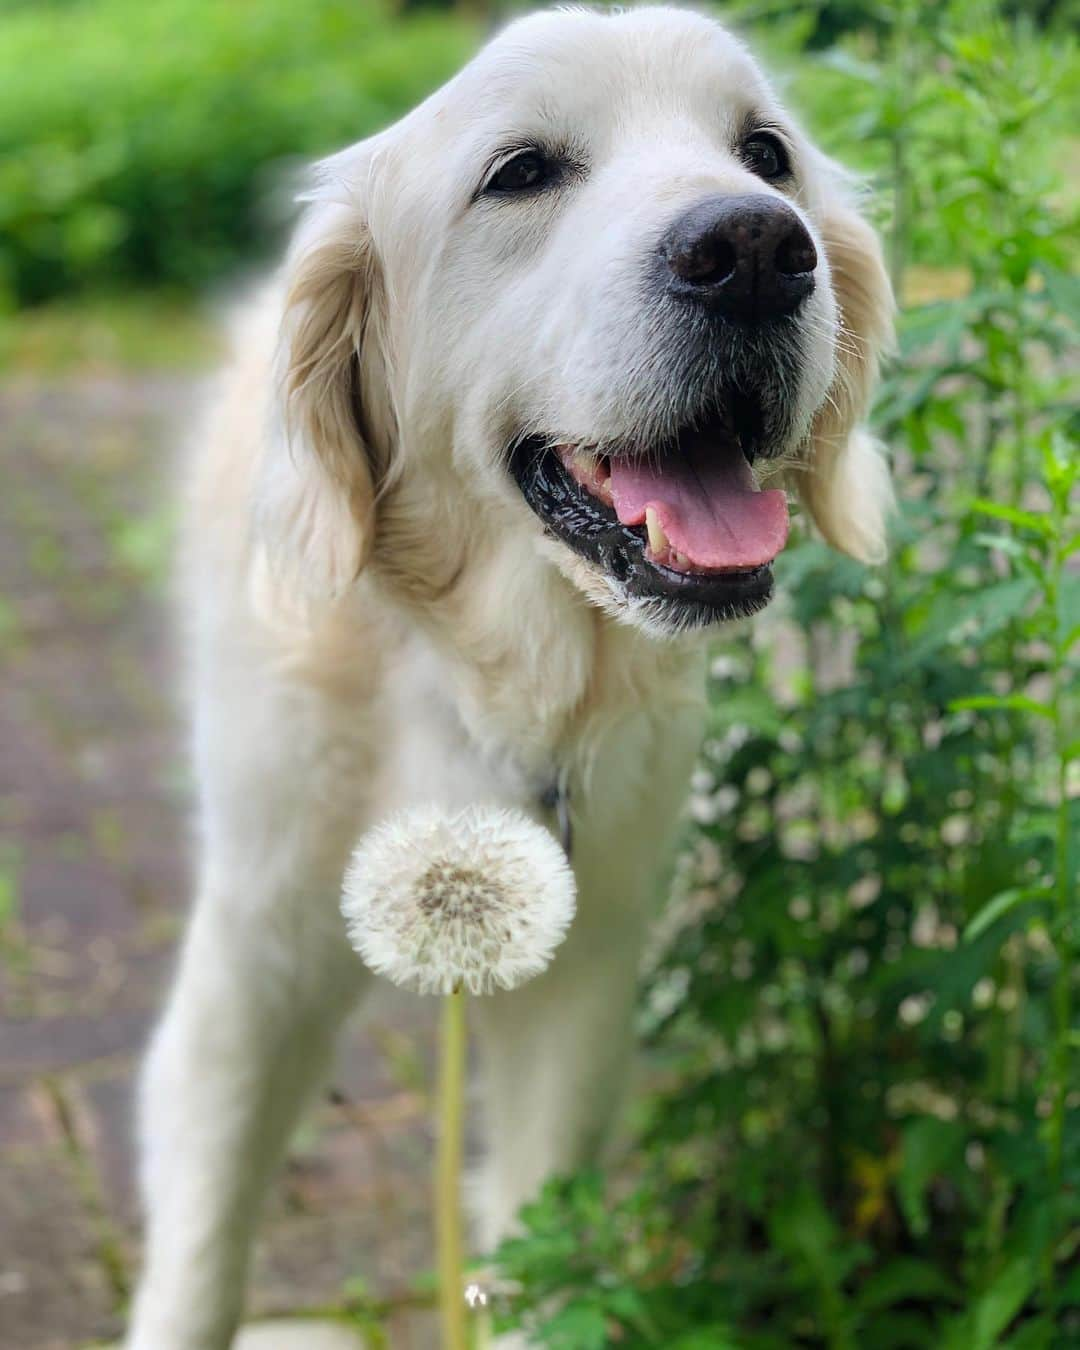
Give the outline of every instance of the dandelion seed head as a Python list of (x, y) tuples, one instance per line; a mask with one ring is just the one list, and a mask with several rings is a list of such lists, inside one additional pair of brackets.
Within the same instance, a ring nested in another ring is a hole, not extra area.
[(562, 848), (545, 829), (519, 812), (497, 807), (471, 807), (454, 814), (429, 806), (404, 813), (375, 828), (357, 845), (345, 876), (342, 904), (351, 943), (369, 967), (400, 985), (420, 993), (445, 994), (461, 987), (476, 995), (515, 987), (546, 968), (574, 916), (575, 880)]

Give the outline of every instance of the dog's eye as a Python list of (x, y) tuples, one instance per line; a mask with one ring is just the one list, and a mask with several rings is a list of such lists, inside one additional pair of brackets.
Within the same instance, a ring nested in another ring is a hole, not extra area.
[(538, 150), (526, 150), (506, 161), (487, 182), (484, 192), (494, 194), (512, 194), (536, 190), (544, 186), (553, 176), (553, 167)]
[(763, 132), (756, 132), (742, 143), (740, 150), (743, 161), (750, 170), (765, 180), (772, 180), (784, 177), (790, 173), (790, 163), (787, 152), (781, 141), (771, 133)]

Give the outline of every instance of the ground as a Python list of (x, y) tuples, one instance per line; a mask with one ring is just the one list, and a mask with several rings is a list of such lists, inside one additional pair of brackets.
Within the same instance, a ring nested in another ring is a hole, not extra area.
[[(74, 1350), (119, 1331), (138, 1256), (138, 1215), (133, 1183), (132, 1088), (134, 1070), (167, 980), (188, 894), (190, 802), (168, 601), (171, 448), (200, 387), (195, 375), (147, 374), (10, 375), (0, 386), (0, 1042), (0, 1345), (25, 1350)], [(346, 1281), (361, 1275), (366, 1294), (387, 1304), (389, 1345), (420, 1350), (431, 1342), (428, 1317), (413, 1311), (415, 1276), (430, 1266), (426, 1194), (429, 1145), (425, 1096), (431, 1009), (423, 1000), (382, 994), (344, 1044), (332, 1092), (298, 1136), (272, 1202), (256, 1260), (252, 1309), (266, 1315), (344, 1304)]]

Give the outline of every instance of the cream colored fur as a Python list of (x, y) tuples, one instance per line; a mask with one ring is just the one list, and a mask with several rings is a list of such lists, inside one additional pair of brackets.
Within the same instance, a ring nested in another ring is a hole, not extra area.
[[(648, 336), (635, 269), (668, 220), (705, 193), (765, 190), (731, 152), (733, 130), (750, 107), (790, 128), (799, 170), (791, 199), (820, 248), (819, 285), (806, 311), (809, 339), (787, 472), (831, 543), (865, 559), (882, 555), (889, 486), (875, 446), (860, 426), (890, 323), (890, 298), (874, 236), (858, 218), (842, 173), (800, 135), (744, 49), (719, 26), (681, 10), (645, 9), (612, 16), (554, 11), (515, 23), (457, 77), (397, 126), (323, 163), (283, 270), (239, 315), (223, 385), (194, 444), (182, 573), (200, 799), (198, 895), (174, 988), (145, 1067), (141, 1112), (148, 1245), (128, 1350), (226, 1350), (241, 1315), (248, 1253), (262, 1195), (304, 1102), (320, 1083), (337, 1028), (369, 981), (345, 941), (337, 895), (355, 838), (390, 811), (424, 801), (502, 801), (541, 814), (540, 793), (559, 775), (572, 785), (580, 914), (551, 971), (519, 992), (478, 1002), (491, 1141), (481, 1239), (493, 1241), (544, 1177), (595, 1154), (617, 1103), (630, 1052), (629, 1026), (640, 946), (673, 837), (701, 723), (704, 636), (661, 641), (600, 574), (544, 534), (501, 462), (508, 435), (525, 427), (573, 439), (628, 436), (674, 422), (678, 397)], [(498, 138), (541, 131), (587, 146), (592, 171), (564, 203), (475, 210), (471, 196)]]

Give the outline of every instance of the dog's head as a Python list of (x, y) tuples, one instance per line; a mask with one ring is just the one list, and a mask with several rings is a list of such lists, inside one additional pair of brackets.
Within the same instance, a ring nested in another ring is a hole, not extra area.
[(873, 443), (860, 426), (891, 319), (891, 297), (876, 238), (854, 209), (843, 173), (810, 144), (785, 112), (745, 48), (717, 24), (681, 10), (643, 9), (615, 15), (555, 11), (515, 22), (444, 88), (391, 129), (324, 162), (286, 268), (288, 293), (279, 375), (291, 456), (270, 468), (263, 512), (280, 559), (297, 563), (310, 586), (340, 593), (371, 557), (402, 585), (438, 590), (478, 558), (491, 570), (558, 569), (605, 610), (652, 631), (670, 632), (755, 610), (771, 594), (771, 564), (787, 538), (786, 486), (794, 487), (828, 541), (863, 560), (881, 556), (889, 484)]

